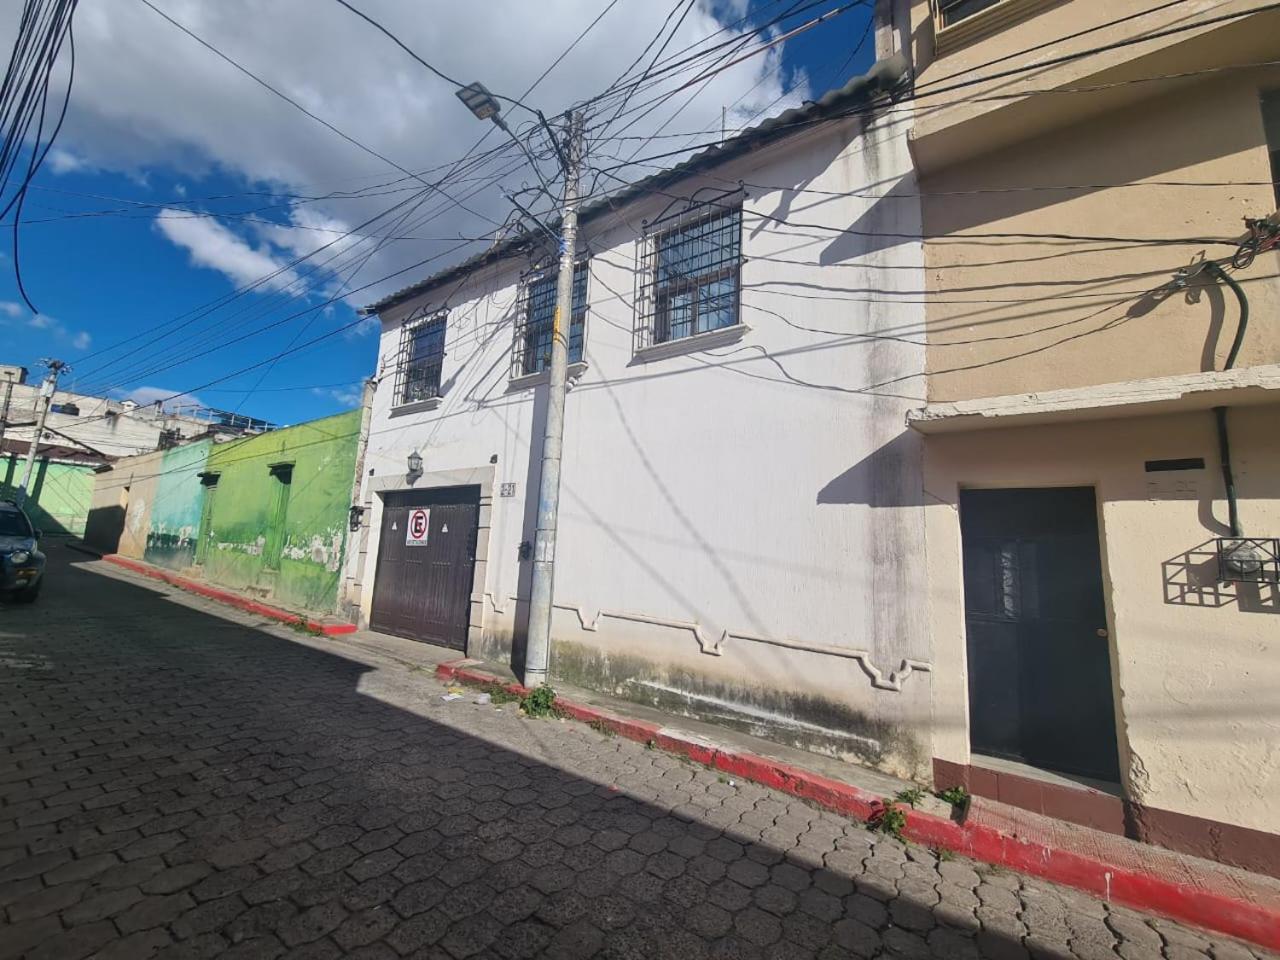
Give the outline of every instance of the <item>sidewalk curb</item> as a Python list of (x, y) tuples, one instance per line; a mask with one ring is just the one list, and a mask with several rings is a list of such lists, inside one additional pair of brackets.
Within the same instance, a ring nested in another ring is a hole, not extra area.
[[(1087, 892), (1102, 899), (1204, 927), (1274, 949), (1280, 949), (1280, 909), (1173, 882), (1161, 876), (1122, 867), (1047, 844), (1028, 841), (983, 824), (955, 821), (908, 809), (904, 836), (914, 842), (947, 850)], [(794, 766), (752, 754), (736, 752), (646, 722), (631, 720), (593, 707), (558, 698), (555, 706), (561, 715), (682, 756), (740, 778), (786, 792), (836, 812), (866, 821), (883, 806), (882, 798), (867, 791)], [(500, 686), (513, 694), (527, 694), (529, 689), (467, 666), (475, 661), (462, 659), (437, 665), (438, 678), (481, 686)]]
[(149, 564), (116, 554), (103, 554), (81, 543), (69, 544), (70, 548), (156, 580), (160, 580), (172, 586), (239, 609), (285, 623), (303, 625), (309, 630), (328, 636), (338, 636), (356, 632), (358, 628), (355, 624), (327, 623), (310, 620), (300, 615), (247, 598), (235, 593), (175, 574)]

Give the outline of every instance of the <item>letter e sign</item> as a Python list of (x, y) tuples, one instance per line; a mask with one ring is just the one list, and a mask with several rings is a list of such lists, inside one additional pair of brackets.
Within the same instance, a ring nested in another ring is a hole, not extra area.
[(422, 546), (427, 545), (428, 541), (430, 510), (426, 508), (412, 508), (409, 513), (406, 529), (406, 538), (405, 542), (407, 546)]

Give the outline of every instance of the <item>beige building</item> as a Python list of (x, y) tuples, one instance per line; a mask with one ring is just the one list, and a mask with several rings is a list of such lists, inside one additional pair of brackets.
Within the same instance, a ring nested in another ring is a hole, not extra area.
[(1245, 2), (901, 0), (890, 35), (911, 52), (916, 74), (912, 146), (926, 242), (926, 402), (908, 420), (924, 439), (924, 496), (931, 633), (935, 780), (1077, 822), (1269, 873), (1280, 873), (1280, 604), (1276, 555), (1280, 526), (1280, 253), (1261, 252), (1247, 268), (1230, 264), (1246, 218), (1276, 211), (1280, 126), (1280, 11)]

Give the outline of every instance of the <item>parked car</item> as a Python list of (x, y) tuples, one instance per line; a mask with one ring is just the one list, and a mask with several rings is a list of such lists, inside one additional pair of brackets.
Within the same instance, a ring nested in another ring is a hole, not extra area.
[(40, 532), (34, 528), (25, 512), (13, 502), (0, 502), (0, 593), (8, 595), (21, 602), (33, 602), (39, 594), (46, 565), (46, 556), (37, 548)]

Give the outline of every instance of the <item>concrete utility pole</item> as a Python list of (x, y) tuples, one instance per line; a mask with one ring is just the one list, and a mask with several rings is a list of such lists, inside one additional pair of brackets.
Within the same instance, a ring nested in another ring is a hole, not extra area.
[(573, 314), (574, 269), (576, 253), (579, 179), (582, 156), (583, 118), (582, 113), (571, 113), (568, 118), (566, 148), (563, 152), (564, 187), (556, 309), (553, 316), (548, 408), (543, 444), (527, 639), (523, 680), (525, 685), (532, 687), (545, 682), (548, 674), (562, 454), (569, 337)]
[(41, 405), (27, 458), (22, 481), (17, 492), (16, 500), (18, 507), (24, 505), (45, 423), (60, 374), (69, 366), (62, 361), (55, 359), (45, 362), (49, 372), (42, 384), (40, 392)]

